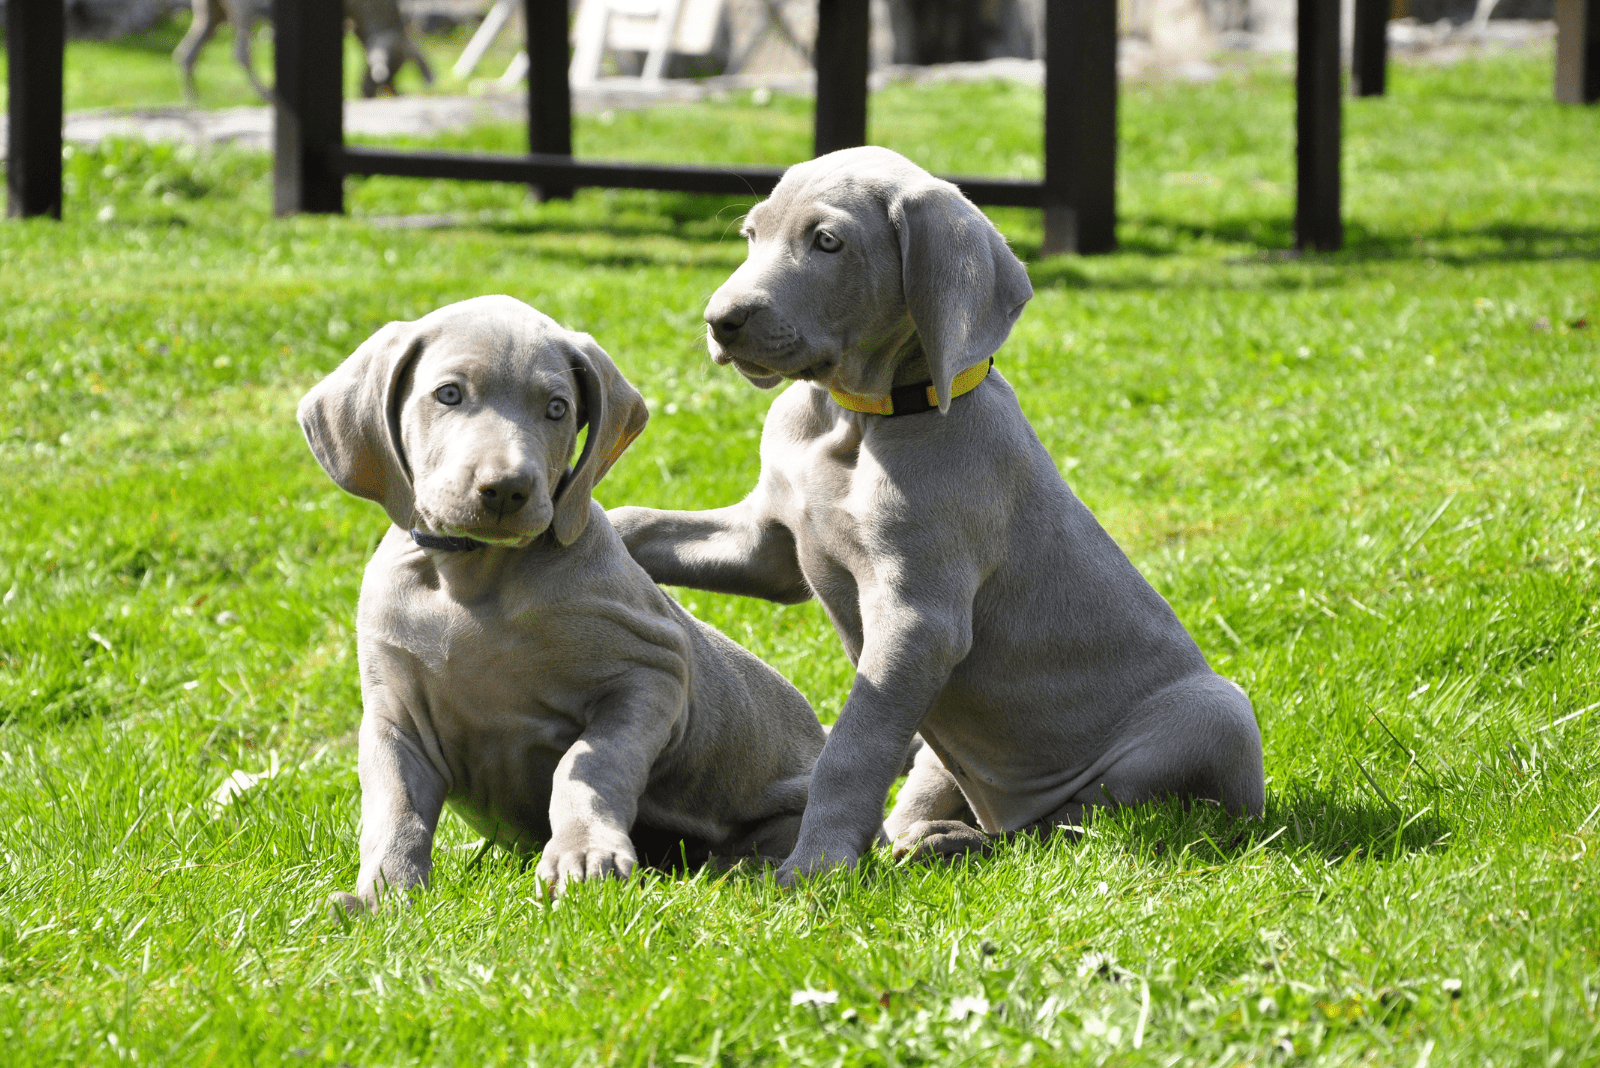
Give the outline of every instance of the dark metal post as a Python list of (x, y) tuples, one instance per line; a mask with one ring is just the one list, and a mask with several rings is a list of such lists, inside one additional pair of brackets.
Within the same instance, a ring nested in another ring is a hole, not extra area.
[[(529, 65), (527, 86), (529, 153), (572, 157), (572, 109), (571, 105), (568, 6), (566, 0), (523, 0)], [(570, 199), (574, 193), (571, 185), (548, 184), (531, 187), (534, 195), (542, 199)]]
[(1600, 0), (1556, 0), (1557, 48), (1555, 83), (1555, 96), (1558, 101), (1569, 103), (1593, 103), (1600, 100)]
[(1343, 231), (1340, 207), (1341, 124), (1342, 120), (1340, 33), (1340, 0), (1298, 0), (1296, 93), (1297, 97), (1297, 196), (1295, 221), (1296, 247), (1330, 251), (1343, 247)]
[(1387, 26), (1392, 10), (1392, 0), (1354, 0), (1354, 21), (1352, 49), (1352, 94), (1359, 97), (1384, 95), (1386, 86), (1387, 54)]
[(1046, 43), (1043, 206), (1044, 236), (1041, 254), (1110, 252), (1116, 248), (1115, 226), (1116, 218), (1115, 187), (1117, 140), (1117, 0), (1046, 0)]
[(57, 0), (10, 0), (6, 9), (7, 50), (9, 55), (7, 161), (8, 215), (61, 217), (62, 191), (63, 58), (65, 38), (64, 5)]
[(277, 214), (344, 212), (341, 158), (343, 146), (342, 103), (342, 70), (344, 19), (344, 5), (323, 0), (271, 0), (274, 29), (274, 209)]
[(816, 155), (865, 144), (868, 87), (869, 29), (869, 5), (867, 0), (818, 0), (818, 20), (814, 56), (816, 83), (814, 150)]

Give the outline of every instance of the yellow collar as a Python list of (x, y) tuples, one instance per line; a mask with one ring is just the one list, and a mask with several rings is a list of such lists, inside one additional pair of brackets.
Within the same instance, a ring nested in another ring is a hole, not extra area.
[[(893, 388), (888, 397), (877, 397), (830, 390), (833, 400), (842, 407), (855, 412), (888, 416), (916, 414), (938, 408), (937, 394), (932, 381)], [(973, 390), (986, 378), (993, 365), (993, 357), (984, 362), (971, 366), (956, 376), (951, 385), (951, 400)]]

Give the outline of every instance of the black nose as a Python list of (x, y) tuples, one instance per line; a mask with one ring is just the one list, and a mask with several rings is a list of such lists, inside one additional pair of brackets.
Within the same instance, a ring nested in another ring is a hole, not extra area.
[(749, 309), (738, 307), (714, 313), (708, 312), (706, 319), (716, 340), (721, 344), (730, 344), (735, 340), (740, 330), (749, 320), (751, 313)]
[(480, 500), (485, 510), (501, 517), (517, 512), (527, 503), (531, 490), (531, 479), (521, 475), (505, 477), (481, 483), (478, 489)]

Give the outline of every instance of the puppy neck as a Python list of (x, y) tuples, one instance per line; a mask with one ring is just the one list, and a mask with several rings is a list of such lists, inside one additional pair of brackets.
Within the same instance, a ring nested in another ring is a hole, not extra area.
[(917, 384), (931, 380), (931, 371), (920, 343), (913, 345), (902, 357), (896, 368), (892, 383), (892, 387), (898, 387)]
[[(437, 535), (408, 536), (415, 566), (437, 577), (426, 584), (443, 589), (455, 602), (470, 603), (493, 597), (514, 569), (521, 570), (563, 550), (551, 531), (547, 530), (523, 547), (496, 546), (466, 538), (449, 538)], [(460, 543), (471, 542), (475, 547), (445, 547), (441, 542)]]

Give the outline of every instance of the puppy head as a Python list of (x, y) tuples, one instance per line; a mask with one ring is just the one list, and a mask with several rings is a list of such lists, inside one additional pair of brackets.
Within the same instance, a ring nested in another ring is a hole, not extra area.
[(705, 313), (712, 359), (732, 364), (758, 387), (769, 388), (786, 378), (816, 381), (830, 388), (876, 396), (888, 394), (899, 366), (920, 355), (926, 359), (942, 411), (948, 408), (953, 377), (998, 350), (1033, 291), (1025, 269), (990, 222), (959, 190), (889, 150), (869, 147), (838, 151), (789, 168), (771, 196), (747, 215), (744, 231), (750, 246), (747, 260), (712, 296)]
[[(339, 486), (351, 493), (381, 503), (395, 525), (512, 547), (526, 546), (548, 528), (562, 545), (571, 544), (587, 527), (593, 488), (646, 424), (648, 416), (642, 398), (590, 336), (565, 329), (519, 300), (493, 295), (450, 305), (414, 322), (384, 326), (301, 400), (298, 417), (314, 456)], [(576, 466), (567, 468), (580, 429), (590, 427)]]

